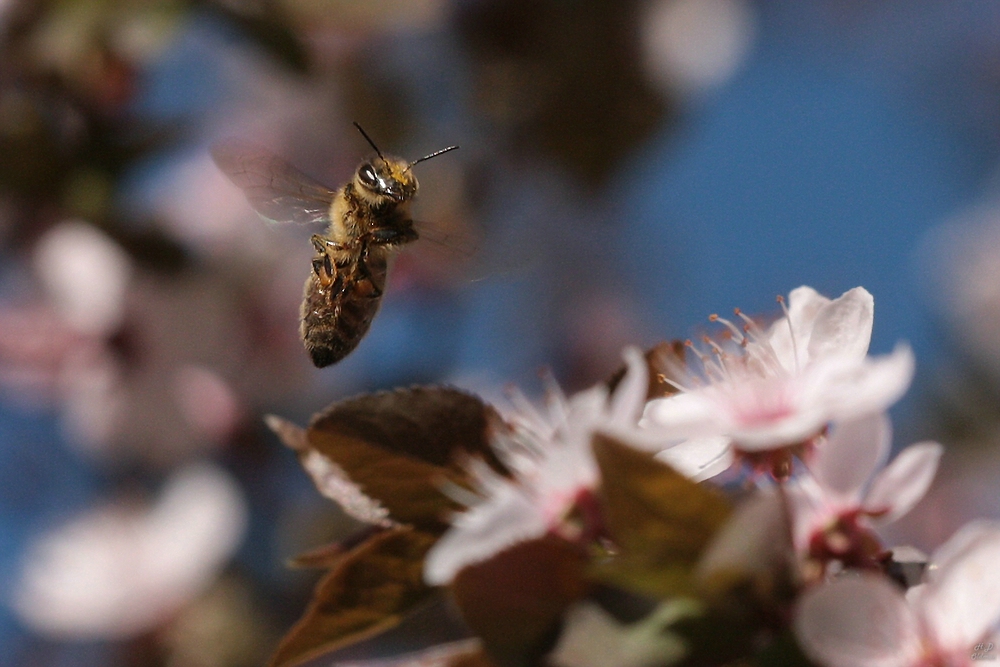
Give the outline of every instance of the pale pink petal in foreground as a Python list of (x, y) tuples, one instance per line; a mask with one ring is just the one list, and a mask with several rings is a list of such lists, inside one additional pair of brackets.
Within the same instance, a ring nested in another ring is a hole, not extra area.
[(929, 570), (926, 578), (927, 584), (915, 593), (911, 602), (920, 609), (937, 645), (955, 650), (969, 649), (986, 635), (1000, 620), (1000, 523), (988, 521), (977, 521), (966, 525), (931, 557), (934, 567)]
[(885, 578), (874, 575), (865, 575), (860, 578), (847, 578), (813, 589), (805, 594), (799, 604), (794, 626), (797, 638), (808, 655), (820, 664), (829, 667), (908, 667), (916, 664), (923, 653), (917, 618), (896, 585)]
[(979, 643), (988, 641), (1000, 617), (1000, 523), (979, 521), (965, 526), (931, 557), (925, 583), (910, 589), (906, 595), (885, 577), (869, 574), (856, 578), (845, 577), (812, 589), (803, 596), (797, 608), (794, 626), (797, 638), (808, 656), (826, 667), (883, 667), (970, 666), (976, 663), (973, 656)]
[(424, 570), (425, 581), (431, 585), (442, 585), (450, 582), (459, 571), (468, 565), (486, 560), (503, 550), (515, 544), (544, 535), (548, 529), (545, 519), (532, 502), (531, 498), (512, 485), (498, 482), (488, 500), (470, 508), (453, 519), (452, 528), (439, 539), (426, 558)]

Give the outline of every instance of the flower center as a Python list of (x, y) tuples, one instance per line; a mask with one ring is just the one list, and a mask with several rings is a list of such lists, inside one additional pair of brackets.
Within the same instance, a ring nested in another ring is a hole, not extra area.
[(782, 419), (795, 413), (794, 393), (789, 386), (789, 379), (782, 377), (746, 378), (738, 382), (729, 383), (725, 390), (725, 401), (735, 423), (742, 427), (754, 427)]
[(552, 494), (546, 498), (541, 510), (551, 532), (570, 542), (588, 543), (604, 535), (603, 519), (598, 499), (594, 490), (584, 485), (574, 489)]

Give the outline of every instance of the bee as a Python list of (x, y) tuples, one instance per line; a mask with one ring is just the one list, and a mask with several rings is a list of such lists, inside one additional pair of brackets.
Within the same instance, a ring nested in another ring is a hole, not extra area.
[(212, 147), (211, 154), (216, 164), (244, 193), (252, 208), (266, 220), (277, 222), (326, 223), (326, 234), (312, 234), (311, 243), (317, 253), (312, 260), (312, 270), (305, 283), (301, 313), (300, 334), (306, 349), (315, 366), (322, 368), (338, 362), (355, 349), (367, 332), (378, 310), (385, 285), (389, 260), (399, 248), (419, 238), (410, 214), (410, 204), (419, 188), (412, 166), (460, 147), (450, 146), (410, 162), (396, 157), (384, 155), (360, 125), (354, 124), (376, 153), (358, 166), (352, 179), (335, 191), (307, 176), (284, 160), (261, 148), (233, 141), (222, 142)]

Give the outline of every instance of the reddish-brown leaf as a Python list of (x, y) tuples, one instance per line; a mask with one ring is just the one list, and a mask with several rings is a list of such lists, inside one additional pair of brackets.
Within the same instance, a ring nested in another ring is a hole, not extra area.
[(341, 467), (310, 445), (306, 430), (282, 418), (272, 415), (266, 415), (264, 419), (267, 425), (277, 434), (284, 444), (295, 451), (304, 469), (310, 476), (319, 492), (337, 503), (347, 515), (362, 522), (377, 526), (388, 527), (395, 524), (390, 518), (388, 510), (376, 500), (366, 495), (358, 485), (352, 481)]
[(724, 523), (730, 512), (730, 505), (724, 496), (710, 487), (693, 482), (666, 464), (655, 459), (652, 454), (634, 449), (607, 436), (596, 434), (592, 442), (602, 478), (600, 496), (605, 527), (620, 552), (595, 571), (599, 578), (646, 594), (669, 595), (689, 590), (691, 570), (709, 542)]
[(456, 577), (452, 585), (455, 599), (467, 624), (482, 641), (487, 654), (498, 666), (507, 667), (532, 664), (548, 650), (555, 639), (565, 610), (588, 592), (589, 586), (584, 577), (587, 557), (579, 548), (553, 536), (520, 543), (498, 554), (487, 561), (466, 567)]
[(337, 403), (313, 419), (306, 435), (308, 451), (315, 452), (336, 465), (364, 494), (385, 507), (391, 520), (414, 525), (437, 533), (447, 528), (447, 515), (462, 508), (440, 491), (445, 481), (465, 485), (469, 482), (466, 464), (470, 457), (480, 457), (499, 470), (503, 469), (489, 445), (488, 431), (495, 417), (493, 410), (476, 397), (451, 388), (418, 387), (362, 396)]
[(395, 527), (375, 534), (340, 558), (333, 569), (318, 584), (311, 602), (304, 615), (283, 639), (270, 663), (271, 667), (290, 667), (325, 653), (375, 635), (398, 624), (407, 613), (427, 598), (433, 590), (424, 584), (422, 574), (424, 556), (435, 540), (435, 536), (407, 527)]

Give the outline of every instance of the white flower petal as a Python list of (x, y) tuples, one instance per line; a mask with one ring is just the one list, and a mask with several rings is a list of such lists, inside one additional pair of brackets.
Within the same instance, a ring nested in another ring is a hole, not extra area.
[(452, 528), (442, 536), (427, 554), (424, 567), (424, 578), (429, 585), (441, 585), (449, 583), (459, 571), (465, 567), (488, 559), (501, 551), (522, 541), (542, 536), (548, 531), (541, 514), (528, 496), (510, 482), (498, 482), (486, 501), (455, 516)]
[(715, 435), (723, 428), (720, 424), (719, 410), (702, 392), (684, 392), (660, 399), (655, 399), (646, 404), (643, 417), (639, 424), (641, 428), (657, 433), (662, 439), (675, 439)]
[(874, 414), (856, 420), (837, 423), (827, 441), (819, 446), (810, 465), (810, 471), (826, 491), (843, 500), (859, 500), (864, 487), (873, 472), (883, 466), (888, 455), (891, 439), (891, 425), (887, 416), (883, 414)]
[(945, 650), (958, 651), (970, 650), (1000, 619), (1000, 522), (977, 521), (966, 525), (931, 557), (932, 569), (928, 572), (926, 585), (913, 600), (918, 613), (923, 617), (938, 646)]
[(863, 287), (850, 290), (834, 301), (828, 300), (806, 286), (793, 291), (787, 316), (773, 324), (765, 334), (747, 317), (743, 333), (735, 323), (719, 318), (733, 338), (732, 344), (707, 341), (703, 350), (694, 352), (702, 364), (701, 378), (694, 377), (687, 383), (691, 386), (675, 396), (648, 403), (641, 428), (659, 428), (662, 438), (680, 440), (710, 436), (728, 436), (742, 450), (759, 451), (795, 444), (813, 437), (833, 421), (849, 420), (883, 411), (904, 393), (913, 375), (913, 354), (903, 345), (890, 356), (870, 361), (866, 356), (873, 317), (873, 298)]
[(852, 419), (862, 415), (883, 411), (897, 401), (908, 390), (915, 368), (914, 356), (908, 345), (899, 344), (891, 354), (870, 359), (849, 369), (834, 365), (820, 373), (830, 375), (824, 378), (822, 388), (814, 399), (827, 405), (832, 420)]
[(735, 455), (730, 439), (722, 436), (714, 436), (702, 438), (690, 439), (657, 453), (655, 458), (668, 464), (679, 472), (697, 482), (713, 477), (727, 470), (733, 463)]
[(908, 447), (895, 458), (891, 464), (877, 475), (864, 500), (863, 506), (867, 511), (876, 512), (888, 509), (888, 513), (878, 518), (882, 522), (891, 522), (905, 515), (924, 495), (933, 480), (943, 448), (939, 443), (923, 442)]
[(921, 645), (916, 618), (898, 587), (881, 577), (865, 575), (856, 579), (842, 579), (813, 589), (804, 594), (799, 604), (794, 622), (795, 633), (805, 653), (815, 661), (828, 667), (912, 667), (921, 656)]
[(611, 400), (610, 413), (610, 420), (617, 424), (634, 425), (641, 415), (649, 389), (649, 381), (646, 361), (639, 349), (634, 347), (627, 347), (623, 353), (627, 368), (626, 373), (616, 390)]
[(820, 309), (816, 316), (807, 349), (811, 360), (833, 356), (845, 356), (861, 360), (866, 356), (870, 342), (874, 313), (874, 299), (868, 291), (861, 287), (857, 287), (848, 291)]
[(784, 367), (793, 370), (804, 367), (809, 361), (808, 350), (809, 342), (816, 316), (825, 305), (832, 301), (806, 285), (790, 291), (788, 302), (788, 315), (774, 323), (769, 332), (769, 342)]
[(831, 299), (818, 293), (815, 289), (808, 286), (800, 286), (789, 293), (788, 305), (789, 317), (793, 327), (797, 331), (807, 329), (812, 329), (816, 318), (819, 313), (827, 304), (831, 303)]
[(756, 428), (735, 430), (730, 431), (734, 444), (743, 451), (763, 451), (800, 443), (819, 434), (829, 421), (828, 415), (820, 405), (804, 406), (788, 416)]

